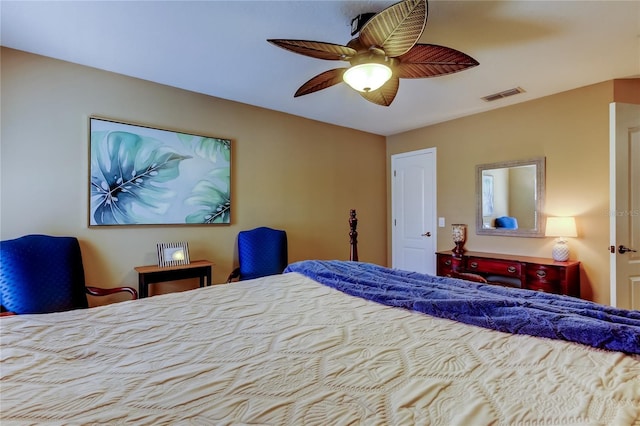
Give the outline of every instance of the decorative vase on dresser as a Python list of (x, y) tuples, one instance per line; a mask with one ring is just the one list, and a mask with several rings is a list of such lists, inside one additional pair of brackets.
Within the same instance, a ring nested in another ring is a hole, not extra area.
[(452, 224), (452, 238), (455, 246), (452, 252), (455, 257), (462, 257), (464, 251), (464, 244), (466, 243), (467, 233), (467, 224)]

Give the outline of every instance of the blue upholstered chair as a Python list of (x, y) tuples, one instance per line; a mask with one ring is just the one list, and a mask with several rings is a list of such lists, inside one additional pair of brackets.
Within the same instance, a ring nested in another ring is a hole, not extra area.
[(516, 218), (514, 217), (503, 216), (495, 219), (495, 226), (496, 228), (507, 229), (514, 229), (512, 230), (518, 229), (518, 223)]
[(238, 232), (238, 253), (239, 267), (235, 269), (229, 276), (227, 282), (231, 282), (233, 279), (246, 280), (282, 273), (288, 263), (288, 249), (286, 232), (282, 230), (278, 230), (266, 227), (261, 227), (250, 230)]
[(130, 287), (122, 287), (107, 289), (95, 287), (86, 287), (80, 245), (75, 237), (62, 237), (43, 235), (27, 235), (22, 237), (0, 242), (0, 304), (4, 310), (18, 314), (47, 313), (64, 311), (88, 307), (87, 294), (102, 296), (119, 292), (130, 292), (132, 299), (137, 299), (137, 291)]

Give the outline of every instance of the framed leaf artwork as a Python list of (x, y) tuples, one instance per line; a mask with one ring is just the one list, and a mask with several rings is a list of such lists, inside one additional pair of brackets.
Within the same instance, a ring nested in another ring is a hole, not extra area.
[(89, 118), (90, 145), (89, 226), (138, 225), (184, 225), (229, 224), (231, 209), (231, 140), (186, 133), (126, 123), (93, 116)]

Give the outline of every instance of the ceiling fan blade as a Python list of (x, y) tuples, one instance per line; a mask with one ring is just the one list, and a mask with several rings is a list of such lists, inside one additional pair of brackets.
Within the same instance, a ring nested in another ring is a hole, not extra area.
[(400, 78), (422, 78), (438, 76), (458, 72), (479, 65), (478, 61), (466, 54), (451, 48), (437, 45), (427, 44), (416, 44), (405, 54), (398, 58), (400, 63), (394, 67), (395, 74)]
[(295, 93), (294, 97), (297, 97), (312, 93), (332, 86), (339, 83), (344, 82), (342, 77), (347, 68), (338, 68), (336, 69), (332, 69), (315, 76), (302, 85)]
[(349, 47), (341, 45), (316, 41), (298, 40), (272, 39), (268, 39), (267, 41), (277, 46), (290, 51), (307, 56), (319, 59), (332, 60), (347, 60), (357, 54), (357, 51)]
[(371, 102), (383, 106), (389, 106), (394, 100), (396, 95), (399, 88), (399, 79), (394, 75), (391, 79), (380, 88), (374, 91), (366, 92), (359, 92), (363, 98)]
[(359, 38), (363, 45), (367, 47), (376, 46), (381, 47), (389, 57), (396, 57), (404, 54), (411, 49), (422, 35), (427, 19), (428, 13), (426, 0), (404, 0), (385, 9), (369, 20), (360, 31)]

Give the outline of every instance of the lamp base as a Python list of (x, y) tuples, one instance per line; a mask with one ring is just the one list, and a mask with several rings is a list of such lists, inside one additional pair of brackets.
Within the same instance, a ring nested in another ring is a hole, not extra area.
[(455, 242), (455, 246), (453, 250), (452, 251), (453, 257), (461, 258), (463, 255), (465, 251), (464, 247), (463, 247), (465, 242), (463, 241), (459, 242)]
[(566, 240), (562, 239), (557, 239), (553, 247), (552, 252), (552, 258), (556, 261), (567, 261), (569, 258), (569, 248)]

